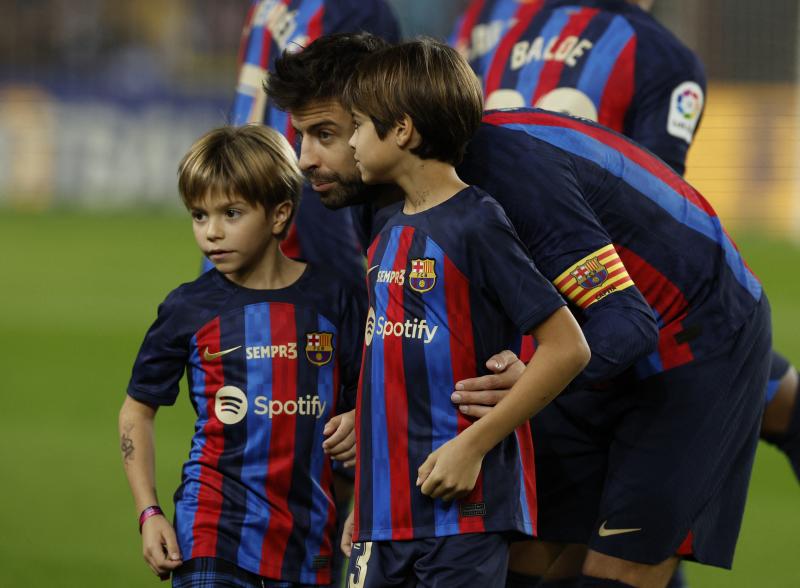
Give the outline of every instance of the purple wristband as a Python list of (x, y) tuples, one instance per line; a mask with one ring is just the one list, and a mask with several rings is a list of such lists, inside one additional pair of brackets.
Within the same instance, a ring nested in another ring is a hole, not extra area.
[(144, 509), (141, 513), (139, 517), (139, 531), (141, 535), (143, 525), (146, 520), (153, 516), (160, 515), (164, 515), (162, 509), (157, 505), (153, 505)]

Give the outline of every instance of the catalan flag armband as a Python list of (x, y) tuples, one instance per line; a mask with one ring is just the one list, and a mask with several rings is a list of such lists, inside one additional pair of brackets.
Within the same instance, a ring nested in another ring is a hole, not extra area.
[(582, 309), (586, 308), (610, 294), (631, 287), (633, 283), (613, 245), (609, 244), (578, 261), (561, 274), (554, 282), (558, 290), (569, 302)]

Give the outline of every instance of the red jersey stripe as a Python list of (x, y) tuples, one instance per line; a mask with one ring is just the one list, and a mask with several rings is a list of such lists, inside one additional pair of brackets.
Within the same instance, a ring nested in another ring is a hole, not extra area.
[[(454, 382), (477, 375), (471, 312), (469, 282), (448, 257), (444, 256), (444, 276), (446, 310), (449, 324), (451, 368)], [(482, 517), (459, 517), (459, 525), (462, 533), (483, 532), (485, 528)], [(483, 472), (478, 477), (475, 487), (471, 493), (460, 500), (461, 504), (478, 503), (483, 502)], [(465, 430), (472, 422), (459, 411), (456, 418), (458, 434)]]
[(473, 29), (485, 4), (485, 0), (477, 0), (472, 2), (465, 12), (461, 26), (454, 41), (454, 45), (457, 50), (463, 54), (470, 45), (470, 37)]
[[(267, 473), (265, 493), (272, 507), (268, 526), (262, 546), (261, 575), (273, 575), (281, 572), (286, 548), (294, 523), (287, 499), (291, 489), (292, 473), (295, 451), (296, 414), (281, 414), (279, 418), (272, 418), (268, 461), (270, 469)], [(297, 399), (297, 361), (284, 357), (272, 357), (272, 399), (284, 402)], [(297, 337), (294, 305), (275, 303), (270, 305), (271, 341), (298, 341)]]
[(633, 97), (635, 85), (635, 63), (637, 39), (635, 34), (625, 46), (621, 52), (608, 79), (601, 98), (599, 113), (599, 123), (620, 132), (624, 132), (625, 117)]
[[(390, 462), (390, 479), (393, 492), (390, 498), (392, 518), (392, 535), (394, 540), (410, 539), (413, 525), (410, 494), (412, 481), (410, 477), (408, 458), (408, 406), (403, 358), (402, 337), (386, 337), (384, 341), (384, 373), (387, 375), (383, 392), (386, 410), (387, 437), (397, 445)], [(403, 284), (391, 283), (388, 287), (388, 302), (386, 312), (386, 321), (394, 323), (401, 323), (405, 320), (403, 302)], [(398, 248), (392, 267), (394, 271), (405, 270), (414, 231), (412, 227), (405, 227), (400, 234)], [(396, 374), (397, 380), (392, 382), (389, 378), (389, 374)]]

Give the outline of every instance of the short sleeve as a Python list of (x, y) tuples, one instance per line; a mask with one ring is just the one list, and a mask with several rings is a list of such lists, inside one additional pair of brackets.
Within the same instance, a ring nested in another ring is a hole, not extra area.
[(127, 392), (132, 398), (151, 405), (173, 405), (176, 399), (179, 391), (179, 382), (184, 372), (188, 359), (190, 337), (182, 326), (180, 315), (180, 293), (176, 290), (171, 293), (159, 307), (157, 317), (147, 333), (135, 361)]
[(706, 79), (702, 64), (687, 48), (665, 49), (666, 63), (658, 64), (638, 58), (637, 69), (642, 68), (641, 73), (637, 72), (637, 79), (643, 80), (636, 87), (633, 104), (625, 124), (625, 134), (654, 153), (680, 174), (684, 173), (687, 154), (701, 120), (705, 105)]
[(482, 220), (480, 225), (469, 242), (471, 248), (470, 257), (478, 260), (481, 287), (499, 302), (505, 313), (522, 333), (528, 333), (542, 322), (565, 303), (548, 280), (539, 272), (499, 204), (492, 201), (484, 201), (480, 213)]
[(607, 179), (604, 171), (588, 166), (577, 170), (577, 164), (561, 150), (531, 137), (524, 145), (516, 136), (521, 133), (484, 125), (476, 136), (480, 139), (471, 143), (468, 166), (461, 166), (465, 180), (479, 185), (497, 198), (539, 271), (576, 307), (584, 309), (611, 293), (631, 286), (632, 282), (614, 248), (611, 238), (586, 200), (591, 197), (603, 198), (613, 194), (613, 190), (605, 190), (603, 194), (587, 194), (583, 178), (591, 177), (595, 185), (602, 186)]

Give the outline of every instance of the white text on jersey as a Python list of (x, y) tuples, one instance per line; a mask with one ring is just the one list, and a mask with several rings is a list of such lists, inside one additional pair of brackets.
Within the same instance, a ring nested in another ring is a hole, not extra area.
[(297, 359), (297, 342), (291, 342), (286, 344), (261, 346), (252, 346), (246, 347), (246, 356), (247, 360), (279, 358)]
[(387, 283), (400, 285), (404, 285), (405, 275), (405, 268), (400, 270), (379, 270), (376, 279), (378, 283)]
[(381, 315), (377, 320), (374, 333), (384, 339), (391, 336), (422, 340), (427, 344), (433, 340), (438, 329), (438, 324), (430, 328), (425, 319), (421, 320), (414, 318), (413, 321), (408, 319), (403, 322), (393, 322), (389, 321)]
[(533, 42), (521, 41), (515, 44), (512, 50), (509, 66), (511, 70), (517, 70), (534, 60), (541, 61), (554, 61), (561, 62), (570, 67), (574, 67), (577, 63), (577, 59), (593, 47), (593, 43), (586, 39), (582, 39), (572, 35), (559, 40), (559, 36), (553, 36), (545, 43), (544, 37), (540, 36), (535, 38)]
[(254, 414), (259, 415), (265, 415), (269, 418), (283, 414), (288, 415), (311, 416), (317, 418), (321, 418), (324, 412), (327, 403), (321, 401), (318, 396), (307, 395), (296, 400), (287, 400), (285, 401), (270, 399), (264, 396), (257, 396), (254, 400), (255, 407)]

